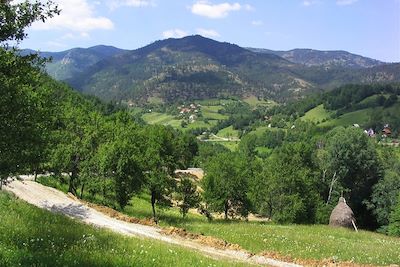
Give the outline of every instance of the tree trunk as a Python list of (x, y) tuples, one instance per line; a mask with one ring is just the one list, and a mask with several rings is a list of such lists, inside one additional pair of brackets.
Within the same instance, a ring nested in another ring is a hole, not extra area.
[(83, 183), (81, 187), (81, 190), (80, 199), (83, 199), (83, 195), (85, 184)]
[(329, 192), (326, 204), (327, 205), (329, 204), (331, 197), (334, 185), (336, 183), (337, 179), (336, 177), (337, 173), (335, 172), (332, 178), (332, 180), (330, 186)]
[(78, 173), (78, 167), (80, 159), (78, 155), (75, 155), (74, 157), (73, 164), (71, 172), (69, 187), (68, 192), (70, 192), (76, 196), (77, 196), (77, 191), (74, 185), (74, 181), (77, 179)]
[(1, 178), (0, 176), (0, 190), (2, 190), (3, 180), (2, 176)]
[(36, 183), (37, 179), (37, 170), (35, 170), (34, 173), (34, 180)]
[(228, 202), (225, 202), (224, 209), (224, 216), (225, 214), (224, 219), (227, 220), (228, 218), (228, 210), (229, 206), (228, 208)]
[(151, 203), (152, 207), (153, 219), (154, 220), (157, 225), (158, 223), (158, 221), (156, 217), (155, 202), (156, 201), (155, 192), (152, 191), (151, 194)]

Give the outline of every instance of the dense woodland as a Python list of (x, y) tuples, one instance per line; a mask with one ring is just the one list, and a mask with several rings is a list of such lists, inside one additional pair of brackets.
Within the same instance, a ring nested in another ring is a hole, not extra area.
[[(230, 151), (221, 145), (200, 141), (192, 134), (161, 125), (146, 125), (137, 121), (128, 110), (103, 103), (92, 97), (84, 97), (65, 84), (53, 80), (43, 72), (43, 61), (34, 56), (22, 56), (7, 43), (25, 38), (24, 28), (39, 19), (44, 19), (57, 13), (57, 9), (53, 5), (25, 4), (16, 5), (6, 4), (0, 7), (0, 16), (8, 19), (1, 21), (0, 43), (0, 87), (2, 96), (0, 100), (0, 176), (2, 182), (11, 175), (50, 172), (62, 182), (68, 184), (70, 192), (79, 197), (88, 191), (90, 200), (101, 198), (102, 204), (123, 210), (134, 195), (143, 192), (150, 194), (154, 220), (157, 221), (156, 206), (170, 207), (176, 200), (184, 217), (191, 207), (198, 208), (211, 220), (213, 212), (221, 212), (226, 219), (245, 218), (251, 212), (266, 216), (278, 223), (326, 224), (331, 211), (336, 204), (339, 196), (344, 195), (354, 212), (360, 227), (400, 236), (400, 159), (396, 148), (380, 146), (376, 140), (365, 135), (360, 128), (349, 127), (321, 128), (311, 123), (296, 120), (302, 113), (322, 103), (328, 108), (340, 113), (346, 110), (358, 109), (359, 100), (378, 93), (383, 96), (366, 105), (389, 106), (396, 103), (399, 92), (399, 85), (345, 86), (322, 95), (313, 96), (295, 104), (260, 110), (250, 110), (238, 102), (224, 108), (229, 117), (227, 124), (239, 129), (248, 130), (266, 115), (273, 115), (281, 121), (295, 125), (289, 129), (282, 127), (258, 136), (243, 131), (238, 151)], [(176, 178), (173, 171), (188, 167), (203, 167), (206, 174), (200, 185), (204, 191), (200, 194), (193, 181), (187, 177)], [(382, 117), (371, 121), (371, 126), (379, 121), (389, 121), (398, 134), (400, 120), (397, 114), (378, 114)], [(268, 148), (268, 152), (261, 155), (255, 149), (260, 146)]]

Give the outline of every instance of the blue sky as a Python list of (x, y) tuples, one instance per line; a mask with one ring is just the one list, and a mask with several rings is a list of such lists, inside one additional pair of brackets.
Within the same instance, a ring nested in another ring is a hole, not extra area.
[(232, 0), (192, 0), (52, 0), (58, 3), (62, 10), (62, 14), (44, 24), (36, 23), (28, 30), (29, 38), (21, 43), (19, 47), (47, 51), (60, 51), (75, 47), (88, 47), (100, 44), (110, 45), (127, 49), (135, 49), (166, 37), (182, 37), (186, 35), (199, 34), (218, 40), (237, 44), (244, 47), (254, 47), (278, 50), (287, 50), (295, 48), (310, 48), (322, 50), (344, 50), (354, 53), (389, 62), (400, 62), (400, 0)]

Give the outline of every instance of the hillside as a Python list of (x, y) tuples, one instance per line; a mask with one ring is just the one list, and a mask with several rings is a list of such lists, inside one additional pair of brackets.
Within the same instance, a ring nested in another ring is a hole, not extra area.
[[(169, 39), (158, 41), (137, 50), (125, 51), (110, 47), (101, 46), (85, 49), (74, 49), (57, 53), (42, 53), (43, 56), (53, 56), (54, 62), (46, 64), (48, 73), (57, 79), (66, 81), (76, 89), (84, 93), (95, 95), (105, 100), (123, 100), (141, 103), (155, 97), (167, 102), (174, 102), (178, 99), (183, 100), (222, 98), (234, 96), (242, 98), (253, 95), (261, 98), (279, 101), (301, 98), (310, 93), (333, 88), (348, 83), (364, 83), (394, 81), (400, 80), (400, 64), (387, 64), (382, 66), (380, 62), (343, 52), (328, 53), (326, 62), (337, 62), (328, 68), (317, 64), (304, 64), (304, 62), (290, 62), (293, 59), (282, 54), (261, 53), (248, 50), (233, 44), (216, 41), (197, 35), (176, 39)], [(310, 52), (298, 57), (306, 57), (316, 50), (304, 50)], [(310, 61), (324, 62), (324, 59)], [(318, 55), (326, 52), (318, 51)]]
[(249, 50), (254, 52), (261, 53), (274, 54), (286, 59), (289, 61), (307, 66), (313, 66), (336, 67), (343, 67), (356, 69), (363, 68), (368, 68), (377, 66), (385, 64), (384, 62), (354, 54), (350, 53), (346, 51), (323, 51), (311, 49), (295, 49), (287, 51), (276, 51), (267, 49), (253, 48), (248, 48)]
[[(58, 80), (64, 80), (72, 78), (86, 70), (86, 69), (100, 61), (112, 56), (125, 52), (126, 51), (112, 46), (99, 45), (94, 47), (86, 48), (75, 48), (68, 50), (60, 52), (39, 52), (39, 56), (46, 58), (52, 58), (51, 62), (46, 64), (46, 72), (54, 78)], [(27, 54), (36, 53), (36, 51), (27, 49), (21, 51), (22, 55)]]

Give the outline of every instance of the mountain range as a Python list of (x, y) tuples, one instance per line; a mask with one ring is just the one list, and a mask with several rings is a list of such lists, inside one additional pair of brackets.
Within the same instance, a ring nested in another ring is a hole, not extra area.
[[(310, 92), (332, 89), (337, 86), (349, 83), (368, 83), (400, 81), (400, 63), (387, 63), (342, 51), (322, 51), (307, 49), (297, 49), (289, 51), (277, 51), (253, 48), (243, 48), (233, 44), (217, 41), (196, 35), (177, 39), (172, 38), (158, 41), (136, 50), (124, 50), (109, 46), (97, 46), (89, 48), (76, 48), (61, 52), (40, 52), (42, 57), (52, 57), (52, 62), (46, 64), (46, 71), (56, 79), (64, 81), (83, 93), (95, 95), (105, 100), (144, 102), (154, 96), (169, 101), (228, 97), (233, 96), (242, 97), (250, 95), (282, 101), (292, 98), (299, 98)], [(33, 50), (23, 50), (22, 53), (31, 53)]]

